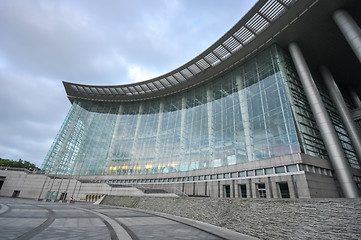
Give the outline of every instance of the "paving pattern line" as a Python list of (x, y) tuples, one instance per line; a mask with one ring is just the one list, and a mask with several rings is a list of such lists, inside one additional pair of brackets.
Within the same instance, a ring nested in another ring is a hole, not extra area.
[(14, 239), (17, 240), (26, 240), (30, 239), (44, 230), (54, 222), (55, 218), (55, 213), (50, 209), (40, 206), (39, 206), (32, 204), (28, 204), (37, 207), (46, 209), (49, 213), (47, 220), (46, 220), (41, 224), (37, 227), (27, 232), (16, 238)]
[(1, 208), (0, 209), (0, 215), (6, 212), (11, 208), (7, 206), (8, 205), (2, 204), (0, 203)]
[[(233, 232), (232, 230), (224, 229), (220, 227), (206, 223), (195, 220), (182, 217), (170, 214), (148, 210), (131, 208), (128, 207), (110, 206), (115, 208), (124, 209), (137, 212), (146, 213), (153, 216), (163, 218), (178, 223), (185, 225), (209, 234), (224, 240), (236, 239), (243, 240), (259, 240), (259, 238), (237, 232)], [(226, 236), (219, 234), (220, 232)]]
[(110, 236), (111, 240), (118, 240), (118, 238), (114, 229), (106, 220), (102, 219), (101, 219), (102, 221), (106, 226), (110, 234)]
[(115, 220), (107, 216), (96, 211), (91, 210), (83, 208), (77, 207), (75, 207), (75, 208), (92, 213), (98, 216), (108, 223), (113, 229), (116, 235), (119, 240), (133, 240), (132, 238), (124, 228)]
[[(118, 224), (123, 227), (126, 232), (127, 230), (127, 232), (131, 237), (133, 240), (140, 240), (132, 230), (127, 226), (119, 221), (115, 219)], [(123, 215), (122, 217), (124, 217)]]

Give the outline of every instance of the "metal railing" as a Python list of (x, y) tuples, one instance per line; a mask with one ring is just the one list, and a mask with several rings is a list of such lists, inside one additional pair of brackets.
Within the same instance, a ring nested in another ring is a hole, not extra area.
[[(158, 187), (157, 185), (157, 188), (148, 188), (141, 184), (136, 184), (118, 183), (107, 183), (109, 186), (114, 187), (133, 187), (138, 189), (144, 193), (146, 194), (153, 193), (171, 193), (175, 194), (180, 197), (187, 197), (189, 196), (177, 188), (175, 187)], [(151, 191), (148, 191), (149, 190)]]
[(31, 174), (44, 174), (46, 173), (42, 170), (29, 170), (25, 168), (8, 167), (0, 167), (0, 170), (3, 170), (7, 171), (5, 170), (14, 171), (21, 171)]

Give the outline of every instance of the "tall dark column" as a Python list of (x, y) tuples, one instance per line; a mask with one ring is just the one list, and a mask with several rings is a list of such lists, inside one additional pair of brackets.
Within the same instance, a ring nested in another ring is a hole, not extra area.
[(321, 72), (324, 79), (325, 84), (332, 99), (335, 104), (338, 111), (343, 122), (349, 137), (351, 141), (359, 162), (360, 167), (361, 165), (361, 140), (359, 132), (360, 130), (356, 125), (348, 109), (340, 91), (339, 90), (333, 77), (329, 69), (324, 66), (321, 68)]
[(289, 50), (302, 84), (309, 103), (319, 129), (327, 151), (341, 187), (344, 196), (348, 198), (358, 198), (358, 191), (354, 180), (350, 171), (350, 168), (338, 137), (325, 108), (320, 95), (311, 75), (310, 71), (299, 47), (296, 43), (291, 43), (289, 46)]
[(340, 9), (341, 10), (337, 10), (333, 15), (333, 18), (349, 44), (353, 50), (355, 54), (361, 63), (361, 32), (360, 28), (348, 12), (344, 10)]

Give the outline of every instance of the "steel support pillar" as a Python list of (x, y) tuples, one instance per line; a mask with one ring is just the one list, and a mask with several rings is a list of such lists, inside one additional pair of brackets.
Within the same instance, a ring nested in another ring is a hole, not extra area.
[(329, 69), (322, 65), (321, 72), (326, 86), (330, 95), (331, 95), (332, 99), (335, 104), (338, 111), (343, 122), (349, 137), (351, 141), (359, 162), (360, 167), (361, 165), (361, 139), (359, 134), (360, 130), (356, 125), (348, 109), (340, 91), (339, 90), (333, 77)]
[(334, 20), (338, 26), (342, 33), (353, 50), (355, 54), (361, 63), (361, 32), (360, 28), (354, 20), (347, 11), (341, 9), (334, 12), (333, 17)]
[[(156, 160), (157, 161), (153, 162), (153, 166), (152, 173), (158, 173), (161, 171), (160, 165), (161, 161), (162, 154), (161, 143), (161, 138), (163, 119), (163, 115), (165, 104), (163, 99), (160, 103), (159, 108), (159, 114), (157, 130), (156, 141), (155, 146), (156, 144), (155, 153)], [(156, 172), (155, 171), (156, 169)]]
[(209, 163), (212, 167), (213, 166), (213, 162), (215, 155), (214, 156), (215, 142), (214, 130), (213, 111), (213, 105), (212, 107), (213, 101), (213, 92), (211, 88), (209, 86), (206, 91), (207, 101), (207, 110), (208, 130), (208, 136), (209, 146), (210, 152), (209, 150), (210, 155), (210, 159)]
[(129, 164), (128, 175), (132, 174), (130, 173), (131, 169), (133, 169), (134, 170), (139, 162), (139, 158), (137, 157), (138, 145), (138, 141), (141, 125), (144, 109), (144, 105), (142, 102), (139, 107), (139, 110), (137, 118), (136, 127), (134, 135), (134, 139), (132, 148), (131, 157), (132, 155), (131, 160)]
[(302, 84), (309, 103), (319, 129), (327, 151), (341, 187), (344, 196), (348, 198), (358, 198), (358, 191), (355, 182), (351, 173), (349, 165), (333, 125), (328, 115), (321, 98), (302, 53), (299, 47), (296, 43), (291, 43), (289, 46), (289, 50)]
[(185, 124), (186, 118), (187, 104), (187, 100), (185, 96), (182, 96), (181, 107), (181, 126), (180, 135), (180, 139), (181, 155), (183, 160), (184, 158), (186, 147), (186, 135), (185, 130), (186, 126)]

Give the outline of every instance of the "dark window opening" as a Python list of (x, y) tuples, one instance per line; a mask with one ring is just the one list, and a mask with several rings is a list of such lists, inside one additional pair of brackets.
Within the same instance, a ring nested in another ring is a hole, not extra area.
[(281, 182), (283, 183), (278, 183), (279, 193), (281, 198), (290, 198), (290, 196), (288, 184), (287, 182)]
[(0, 177), (0, 191), (2, 187), (6, 177)]
[(239, 192), (240, 198), (247, 198), (247, 191), (246, 184), (240, 184), (239, 187)]
[(60, 199), (58, 200), (66, 200), (67, 194), (68, 193), (61, 193)]
[(224, 185), (223, 188), (223, 196), (226, 198), (230, 198), (230, 185)]
[(14, 190), (13, 194), (12, 195), (13, 198), (15, 198), (19, 197), (20, 193), (20, 191), (18, 190)]

